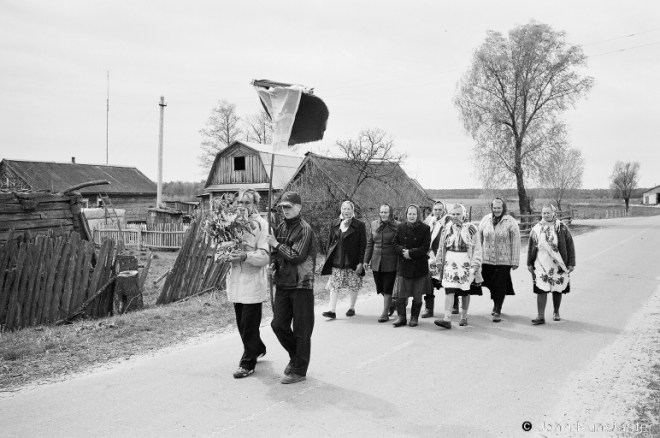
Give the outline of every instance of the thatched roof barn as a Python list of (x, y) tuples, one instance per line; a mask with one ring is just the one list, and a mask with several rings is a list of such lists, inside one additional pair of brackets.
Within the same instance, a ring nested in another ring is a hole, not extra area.
[(365, 171), (373, 176), (366, 179), (356, 188), (357, 183), (361, 179), (355, 163), (347, 159), (327, 157), (307, 152), (302, 163), (285, 188), (285, 191), (292, 190), (300, 193), (303, 200), (303, 215), (319, 234), (319, 239), (324, 240), (323, 232), (329, 222), (339, 214), (341, 202), (348, 199), (355, 203), (357, 216), (367, 222), (376, 219), (380, 205), (386, 203), (392, 206), (396, 216), (401, 217), (406, 207), (412, 203), (422, 206), (430, 205), (433, 201), (419, 183), (408, 176), (399, 164), (380, 161), (370, 162)]

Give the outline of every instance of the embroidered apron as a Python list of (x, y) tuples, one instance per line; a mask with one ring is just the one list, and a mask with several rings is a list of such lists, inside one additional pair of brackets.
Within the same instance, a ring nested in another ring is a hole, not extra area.
[(536, 259), (534, 263), (534, 271), (536, 278), (536, 286), (541, 290), (547, 292), (563, 292), (569, 283), (570, 279), (568, 271), (558, 250), (558, 238), (554, 228), (554, 224), (545, 225), (539, 224), (534, 227), (536, 232), (538, 249)]

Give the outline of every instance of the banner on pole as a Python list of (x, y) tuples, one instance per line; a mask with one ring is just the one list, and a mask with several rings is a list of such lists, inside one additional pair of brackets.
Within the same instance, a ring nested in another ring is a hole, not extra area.
[(289, 84), (266, 80), (253, 80), (252, 82), (264, 108), (273, 122), (273, 148), (274, 152), (285, 150), (288, 146), (303, 143), (317, 141), (322, 139), (326, 128), (329, 114), (327, 107), (321, 99), (313, 94), (313, 89), (307, 88), (300, 85)]

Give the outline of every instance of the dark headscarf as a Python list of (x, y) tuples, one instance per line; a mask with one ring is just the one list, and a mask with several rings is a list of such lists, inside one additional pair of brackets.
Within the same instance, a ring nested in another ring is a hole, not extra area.
[[(493, 227), (494, 226), (496, 226), (501, 220), (504, 216), (508, 212), (506, 203), (502, 198), (498, 197), (495, 197), (491, 202), (491, 213), (493, 213), (492, 218)], [(495, 201), (498, 200), (502, 202), (502, 212), (501, 216), (497, 217), (495, 215), (493, 212), (492, 207), (493, 202)]]
[[(406, 225), (411, 228), (417, 228), (422, 221), (422, 212), (420, 207), (416, 204), (409, 204), (405, 211), (405, 215)], [(410, 223), (407, 219), (407, 214), (409, 210), (411, 207), (415, 208), (417, 212), (417, 219), (415, 223)]]

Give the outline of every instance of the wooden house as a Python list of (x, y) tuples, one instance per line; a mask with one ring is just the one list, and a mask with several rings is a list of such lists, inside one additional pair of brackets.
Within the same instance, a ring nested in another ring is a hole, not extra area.
[[(274, 196), (280, 194), (303, 160), (301, 156), (282, 154), (273, 154), (268, 145), (259, 144), (238, 140), (218, 153), (209, 173), (202, 198), (202, 209), (208, 211), (211, 202), (224, 194), (235, 194), (239, 189), (250, 188), (256, 190), (261, 196), (259, 211), (266, 212), (269, 182), (272, 176), (272, 184)], [(275, 157), (273, 175), (270, 175), (271, 161)]]
[(183, 223), (183, 212), (179, 210), (168, 209), (158, 208), (149, 208), (147, 216), (147, 229), (155, 229), (160, 224), (173, 224), (178, 227), (182, 227)]
[(82, 197), (79, 192), (65, 193), (57, 193), (26, 191), (14, 191), (0, 190), (0, 242), (6, 242), (11, 235), (15, 238), (28, 231), (32, 236), (51, 234), (58, 236), (73, 231), (77, 231), (84, 240), (91, 240), (91, 234), (86, 221), (82, 213)]
[(110, 181), (110, 185), (103, 185), (80, 188), (83, 206), (87, 208), (102, 207), (104, 203), (103, 197), (108, 196), (113, 207), (126, 210), (126, 222), (146, 222), (147, 208), (156, 207), (157, 191), (156, 183), (152, 181), (136, 168), (127, 166), (82, 164), (77, 163), (73, 157), (71, 163), (3, 159), (0, 163), (0, 189), (11, 190), (49, 190), (53, 192), (60, 192), (75, 185), (91, 181), (104, 180)]

